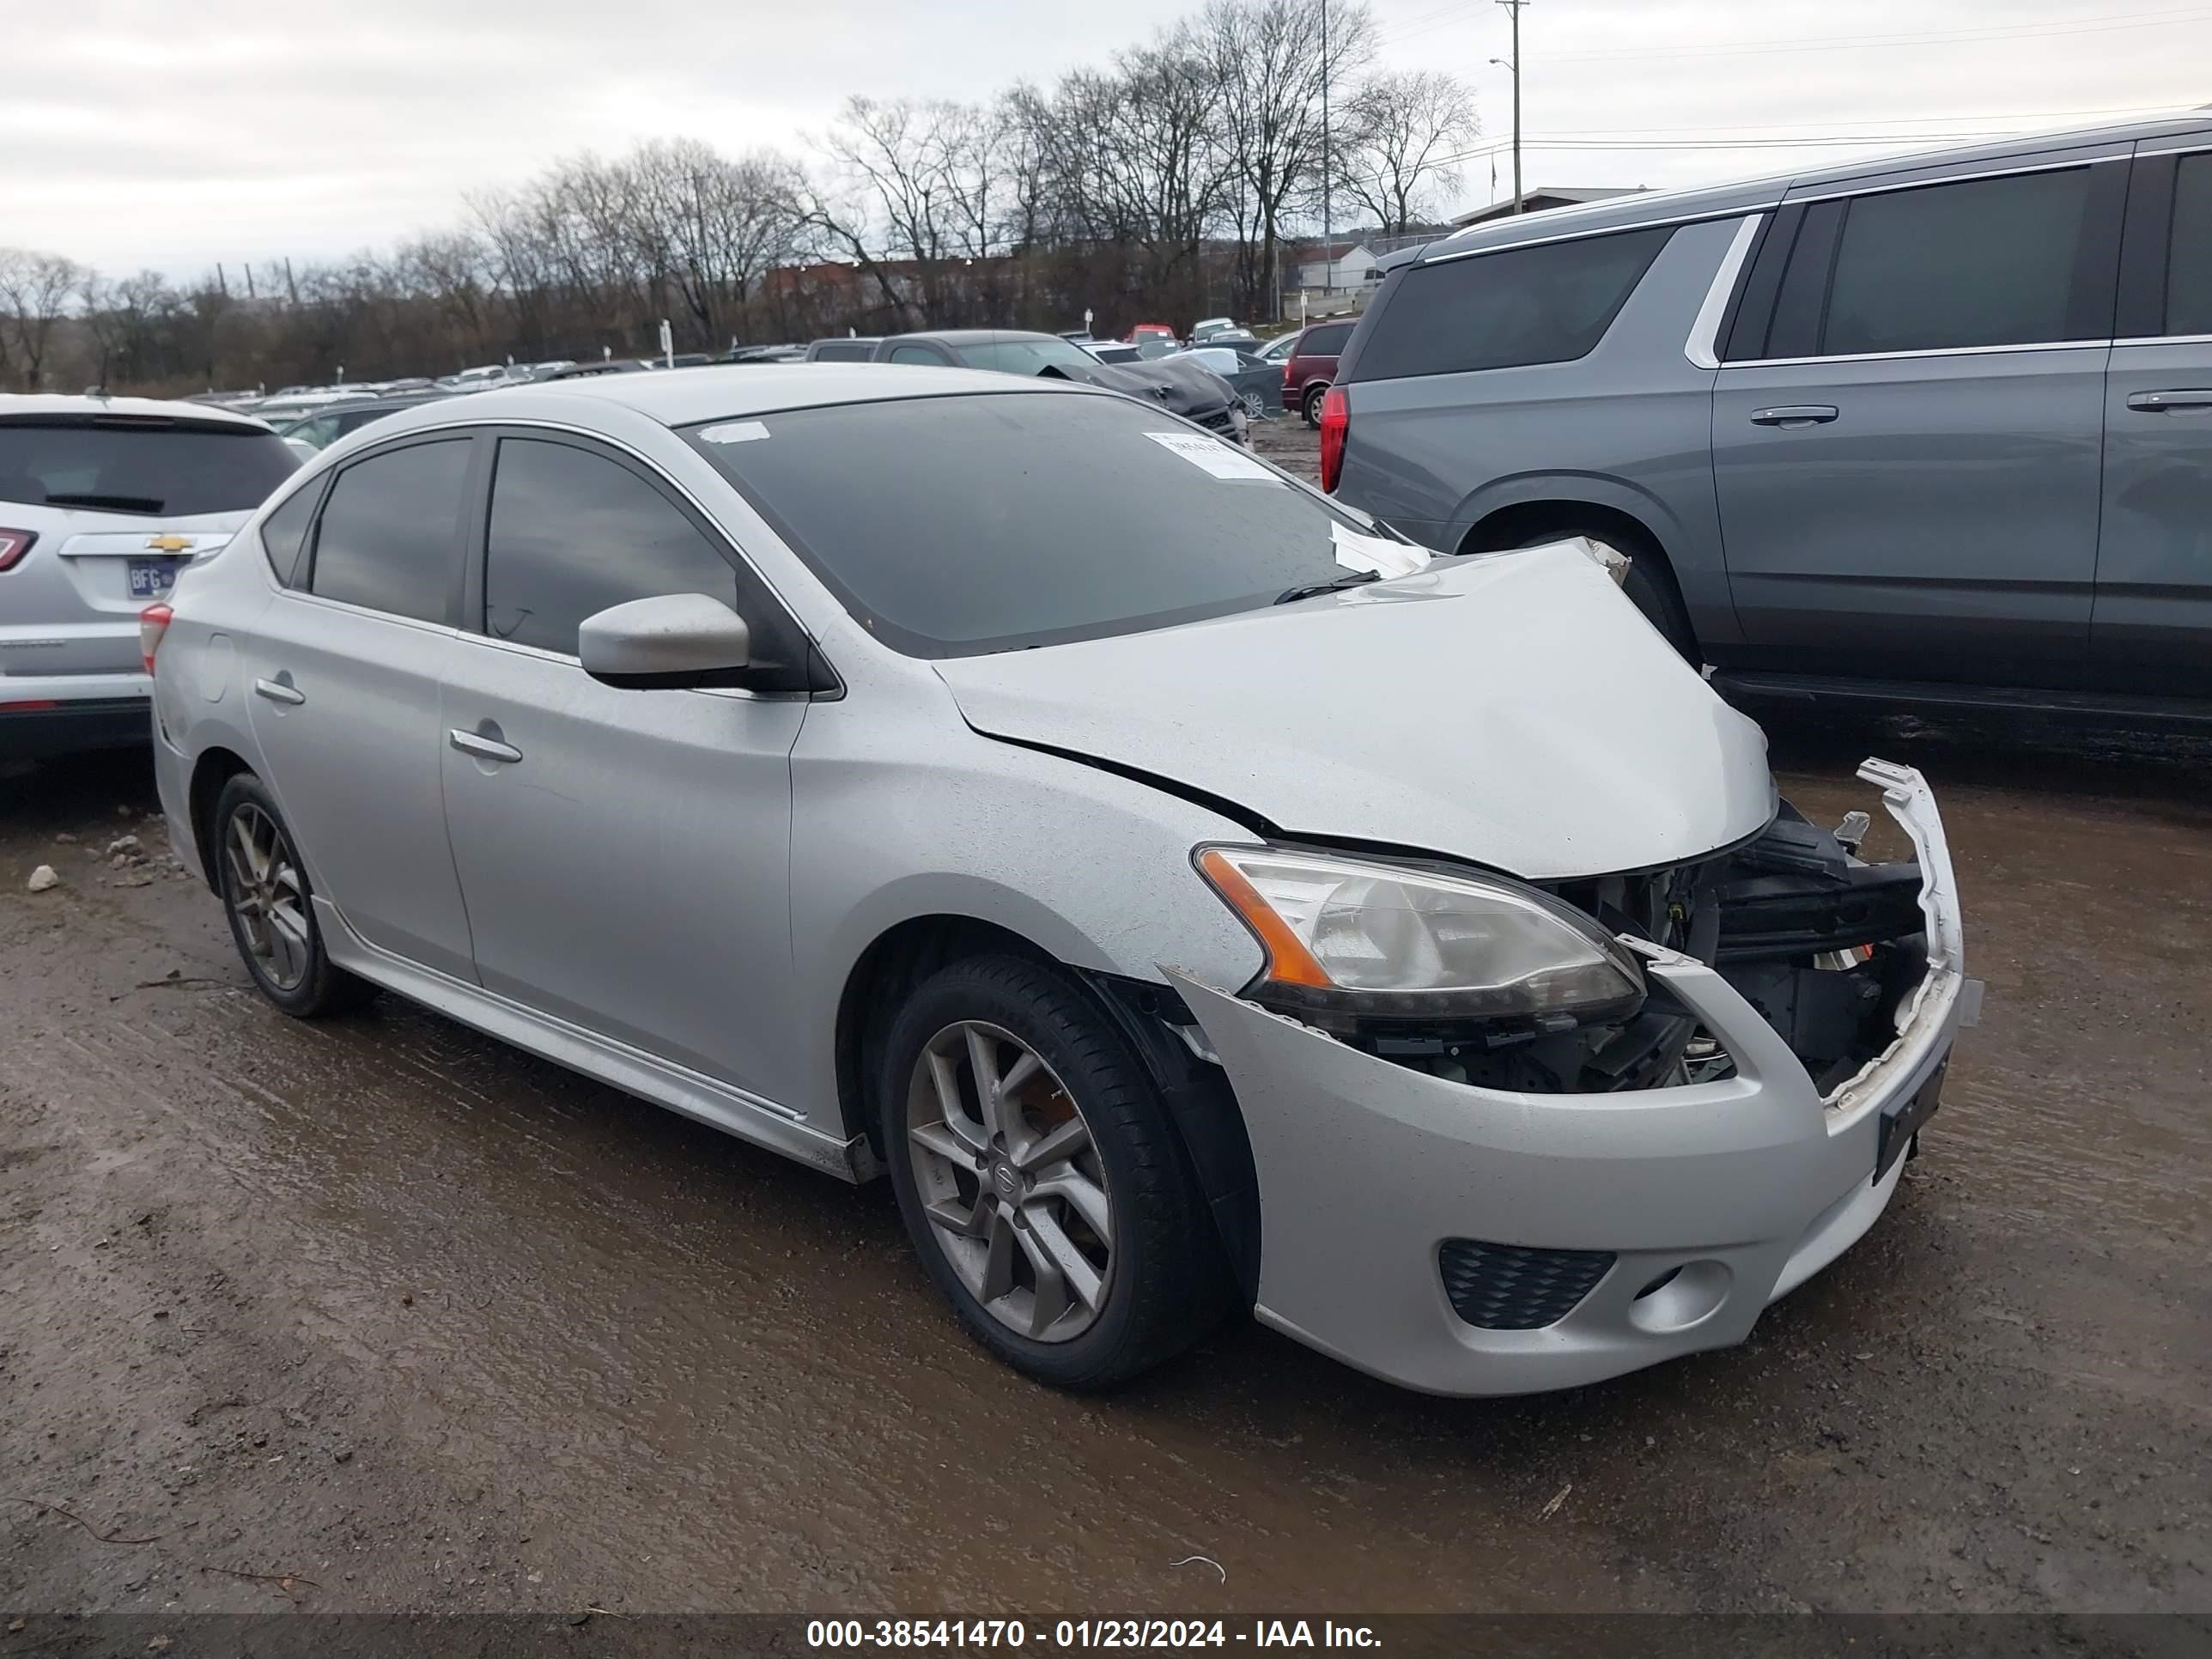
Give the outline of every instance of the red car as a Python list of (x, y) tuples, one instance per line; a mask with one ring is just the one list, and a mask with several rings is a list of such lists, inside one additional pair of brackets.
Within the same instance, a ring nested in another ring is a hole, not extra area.
[(1309, 425), (1318, 424), (1322, 398), (1334, 380), (1340, 356), (1357, 324), (1350, 320), (1312, 325), (1303, 331), (1291, 348), (1285, 364), (1283, 400), (1285, 410), (1297, 409)]
[(1177, 343), (1177, 337), (1169, 325), (1155, 322), (1142, 322), (1132, 325), (1126, 340), (1126, 343), (1140, 344), (1149, 340), (1162, 340), (1172, 345)]

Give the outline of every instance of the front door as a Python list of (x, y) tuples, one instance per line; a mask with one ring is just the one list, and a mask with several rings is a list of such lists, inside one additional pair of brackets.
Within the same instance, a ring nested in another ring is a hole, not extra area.
[(456, 639), (452, 618), (461, 581), (462, 509), (474, 445), (465, 438), (410, 442), (369, 454), (337, 472), (289, 579), (243, 647), (251, 725), (274, 793), (318, 894), (369, 943), (449, 975), (473, 978), (469, 929), (447, 840), (440, 781), (439, 687)]
[(2160, 153), (2138, 158), (2130, 199), (2119, 330), (2106, 379), (2103, 520), (2091, 645), (2102, 678), (2115, 689), (2150, 694), (2212, 696), (2212, 131), (2188, 141), (2160, 141)]
[(473, 932), (477, 969), (484, 987), (534, 1009), (775, 1101), (793, 1097), (788, 879), (791, 753), (806, 705), (732, 691), (617, 690), (588, 678), (576, 659), (578, 623), (606, 605), (667, 593), (702, 592), (737, 604), (739, 582), (732, 550), (639, 465), (592, 447), (547, 438), (501, 437), (492, 481), (481, 587), (447, 672), (439, 722), (448, 830)]
[(1767, 331), (1747, 356), (1741, 329), (1715, 380), (1712, 451), (1729, 585), (1747, 639), (1763, 667), (1908, 679), (2063, 685), (2086, 666), (2099, 524), (2104, 389), (2124, 160), (2110, 160), (1996, 177), (1882, 189), (1809, 204), (1776, 222), (1795, 234)]

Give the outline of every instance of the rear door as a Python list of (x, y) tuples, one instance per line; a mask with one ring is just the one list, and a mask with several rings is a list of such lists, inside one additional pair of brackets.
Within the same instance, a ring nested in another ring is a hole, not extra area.
[(1787, 202), (1769, 235), (1784, 263), (1766, 316), (1738, 320), (1715, 381), (1711, 447), (1729, 577), (1753, 665), (1912, 679), (2062, 685), (2086, 671), (2099, 523), (2105, 368), (2109, 353), (2126, 159), (2111, 148), (2038, 156), (2003, 173), (1892, 175)]
[(295, 568), (242, 649), (252, 726), (275, 793), (317, 890), (369, 943), (457, 977), (473, 978), (468, 926), (446, 833), (440, 776), (439, 684), (453, 644), (461, 580), (464, 505), (478, 444), (465, 435), (407, 440), (372, 452), (337, 471)]
[(2092, 651), (2101, 682), (2118, 690), (2212, 696), (2212, 126), (2197, 134), (2147, 143), (2136, 162), (2124, 252), (2118, 331), (2106, 379), (2103, 517), (2092, 630)]

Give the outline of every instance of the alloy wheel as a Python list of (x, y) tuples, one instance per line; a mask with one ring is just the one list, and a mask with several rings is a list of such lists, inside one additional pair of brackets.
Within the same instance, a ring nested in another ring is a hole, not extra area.
[(1094, 1325), (1105, 1304), (1113, 1271), (1112, 1218), (1103, 1164), (1083, 1113), (1048, 1064), (1024, 1042), (995, 1024), (963, 1021), (944, 1027), (922, 1048), (908, 1088), (906, 1122), (918, 1195), (945, 1256), (966, 1288), (996, 1321), (1022, 1336), (1044, 1342), (1070, 1341)]
[(242, 803), (229, 817), (222, 847), (229, 877), (228, 898), (258, 972), (279, 992), (290, 993), (301, 986), (312, 966), (311, 932), (303, 884), (289, 842), (273, 817), (257, 805)]

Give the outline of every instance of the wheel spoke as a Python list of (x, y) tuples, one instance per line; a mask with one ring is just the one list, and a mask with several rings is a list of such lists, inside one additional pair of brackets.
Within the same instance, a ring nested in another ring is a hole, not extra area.
[(305, 975), (308, 954), (307, 929), (299, 912), (282, 904), (270, 907), (264, 914), (276, 958), (276, 977), (288, 989)]
[(1024, 1172), (1035, 1175), (1091, 1147), (1091, 1143), (1087, 1126), (1079, 1115), (1057, 1126), (1045, 1134), (1030, 1140), (1016, 1151), (1014, 1161)]
[(1075, 1304), (1065, 1275), (1025, 1233), (1020, 1237), (1024, 1250), (1033, 1267), (1036, 1285), (1033, 1293), (1029, 1335), (1041, 1339)]
[(964, 1203), (956, 1196), (940, 1200), (927, 1206), (925, 1212), (933, 1224), (956, 1238), (987, 1239), (996, 1206), (986, 1197), (979, 1197), (973, 1205)]
[(1072, 1164), (1036, 1183), (1031, 1190), (1033, 1199), (1058, 1198), (1080, 1217), (1103, 1244), (1111, 1245), (1110, 1209), (1103, 1188)]
[(996, 1057), (997, 1040), (977, 1026), (965, 1027), (966, 1042), (981, 1122), (988, 1136), (995, 1138), (1002, 1130), (1001, 1091), (1002, 1085)]
[(232, 817), (226, 851), (236, 886), (243, 892), (258, 886), (261, 878), (249, 830), (243, 813)]
[(971, 1131), (971, 1121), (960, 1091), (955, 1061), (933, 1049), (925, 1055), (942, 1121), (955, 1135), (971, 1145), (978, 1152), (982, 1150), (982, 1139)]
[(980, 1149), (972, 1145), (952, 1124), (944, 1121), (933, 1121), (915, 1125), (908, 1133), (914, 1145), (935, 1156), (963, 1167), (973, 1167), (980, 1154)]
[[(1017, 1231), (1009, 1218), (994, 1205), (988, 1210), (988, 1253), (978, 1297), (987, 1304), (1006, 1296), (1014, 1287), (1014, 1267)], [(981, 1214), (987, 1200), (979, 1200), (978, 1213)]]
[(1025, 1250), (1038, 1271), (1041, 1282), (1048, 1269), (1064, 1279), (1068, 1291), (1089, 1310), (1098, 1309), (1104, 1287), (1098, 1273), (1076, 1248), (1058, 1223), (1043, 1206), (1037, 1206), (1024, 1211), (1029, 1225), (1018, 1232)]

